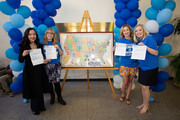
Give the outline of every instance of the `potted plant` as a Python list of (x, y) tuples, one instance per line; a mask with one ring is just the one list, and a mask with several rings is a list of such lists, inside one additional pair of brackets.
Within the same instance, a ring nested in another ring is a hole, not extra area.
[[(170, 66), (171, 66), (174, 72), (174, 85), (180, 87), (180, 53), (177, 54), (172, 56), (170, 56), (171, 60)], [(173, 22), (174, 28), (174, 35), (179, 35), (180, 33), (180, 17), (176, 17), (173, 21), (172, 24)]]
[(170, 65), (172, 68), (174, 72), (174, 85), (180, 87), (180, 52), (179, 54), (172, 56), (169, 57), (172, 58), (171, 61)]

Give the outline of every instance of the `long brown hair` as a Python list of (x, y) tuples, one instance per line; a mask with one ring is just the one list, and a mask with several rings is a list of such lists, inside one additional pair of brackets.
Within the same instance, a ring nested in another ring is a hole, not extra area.
[(52, 28), (48, 28), (50, 29), (47, 29), (44, 35), (43, 41), (44, 42), (42, 43), (47, 45), (48, 44), (48, 40), (47, 36), (48, 32), (52, 33), (53, 34), (52, 43), (53, 45), (58, 43), (57, 42), (55, 39), (55, 32)]
[(128, 27), (130, 31), (130, 34), (131, 42), (134, 42), (133, 33), (133, 31), (130, 25), (126, 24), (122, 26), (120, 30), (120, 38), (125, 38), (125, 35), (124, 37), (123, 31), (124, 27)]
[[(143, 24), (139, 24), (135, 26), (137, 27), (134, 28), (134, 33), (135, 33), (136, 28), (140, 26), (143, 30), (143, 38), (141, 39), (144, 39), (148, 34), (145, 29)], [(140, 41), (141, 38), (139, 38), (134, 34), (134, 41), (136, 42)]]

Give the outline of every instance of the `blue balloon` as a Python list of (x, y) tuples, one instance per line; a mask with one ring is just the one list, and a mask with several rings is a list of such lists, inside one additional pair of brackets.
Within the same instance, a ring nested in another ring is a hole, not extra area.
[(22, 71), (24, 67), (24, 63), (21, 63), (17, 60), (15, 60), (10, 63), (10, 67), (12, 71)]
[(131, 12), (133, 14), (130, 16), (137, 18), (137, 19), (141, 16), (141, 12), (138, 8), (137, 10), (135, 10)]
[(55, 31), (56, 35), (58, 31), (56, 27), (55, 26), (51, 26), (53, 27), (49, 27), (51, 28)]
[(13, 28), (9, 30), (8, 34), (10, 37), (12, 39), (16, 41), (21, 41), (22, 39), (22, 35), (21, 31), (17, 28)]
[(171, 10), (167, 8), (162, 10), (158, 13), (157, 18), (157, 20), (158, 24), (162, 25), (169, 21), (172, 17), (173, 14)]
[(115, 75), (119, 75), (119, 69), (114, 69), (113, 72)]
[(164, 7), (164, 8), (168, 8), (172, 10), (173, 11), (174, 10), (176, 6), (176, 2), (172, 0), (168, 0), (170, 1), (167, 1)]
[(114, 39), (117, 40), (119, 39), (120, 35), (119, 33), (118, 33), (114, 35)]
[(54, 8), (59, 9), (61, 7), (61, 3), (60, 0), (52, 0), (51, 3), (56, 7)]
[(126, 4), (120, 1), (115, 5), (115, 9), (119, 12), (122, 12), (120, 11), (126, 8)]
[(154, 98), (152, 97), (150, 97), (149, 102), (153, 102), (154, 100)]
[(168, 59), (163, 57), (159, 57), (158, 63), (159, 65), (160, 70), (161, 69), (166, 68), (169, 64), (169, 63)]
[(48, 3), (52, 0), (40, 0), (44, 3)]
[(20, 42), (15, 42), (12, 47), (13, 47), (13, 49), (16, 53), (20, 53), (20, 47), (19, 46)]
[(114, 33), (116, 34), (120, 33), (120, 28), (116, 27), (114, 29)]
[(23, 86), (21, 82), (16, 81), (14, 82), (10, 85), (11, 92), (12, 91), (16, 93), (22, 92), (23, 89), (22, 85)]
[(37, 18), (36, 11), (32, 11), (31, 13), (31, 17), (32, 19)]
[(153, 8), (159, 10), (163, 9), (166, 3), (166, 1), (164, 0), (151, 0), (151, 4)]
[(10, 20), (13, 25), (18, 28), (20, 28), (24, 26), (25, 22), (24, 17), (22, 15), (18, 14), (13, 14), (12, 16), (11, 14)]
[(155, 88), (151, 90), (154, 92), (162, 92), (164, 89), (165, 91), (166, 85), (165, 83), (158, 83), (155, 87)]
[(23, 81), (23, 73), (20, 73), (17, 77), (17, 81), (22, 83)]
[(137, 0), (132, 0), (127, 3), (127, 7), (128, 9), (133, 11), (134, 10), (138, 9), (139, 5)]
[(45, 7), (45, 9), (48, 14), (52, 13), (55, 9), (55, 6), (52, 4), (46, 4)]
[(16, 13), (15, 10), (15, 9), (8, 5), (9, 4), (5, 1), (1, 1), (0, 4), (0, 8), (1, 12), (7, 15), (12, 15), (12, 14)]
[(119, 63), (121, 63), (121, 56), (119, 56)]
[(118, 0), (114, 0), (115, 3), (118, 3), (120, 1)]
[(6, 0), (6, 1), (12, 8), (16, 9), (20, 6), (21, 2), (21, 0)]
[(10, 29), (15, 28), (12, 24), (11, 22), (5, 22), (3, 25), (3, 29), (7, 32), (9, 32)]
[(42, 24), (38, 26), (38, 31), (39, 33), (44, 35), (44, 34), (48, 28), (46, 25)]
[(125, 24), (125, 20), (120, 18), (118, 19), (116, 19), (115, 24), (116, 26), (120, 28)]
[(167, 72), (163, 71), (159, 71), (158, 74), (158, 83), (162, 83), (168, 80), (169, 78), (169, 74)]
[(159, 30), (159, 32), (162, 36), (166, 37), (170, 35), (174, 32), (174, 26), (171, 24), (165, 24), (161, 26)]
[(40, 0), (33, 0), (32, 3), (33, 7), (38, 10), (39, 9), (44, 9), (44, 7), (45, 7), (43, 2)]
[(6, 57), (10, 59), (14, 60), (18, 59), (19, 56), (20, 55), (16, 53), (13, 49), (14, 48), (8, 48), (5, 52)]
[(34, 26), (33, 28), (38, 32), (38, 27)]
[(150, 33), (156, 41), (157, 45), (158, 46), (162, 45), (162, 44), (164, 41), (164, 37), (159, 33)]
[(38, 32), (38, 37), (41, 43), (42, 39), (43, 41), (44, 36), (45, 35)]
[(126, 24), (128, 24), (132, 27), (136, 26), (137, 24), (137, 19), (135, 17), (131, 17), (127, 19)]
[(115, 20), (116, 19), (121, 18), (120, 13), (121, 12), (116, 12), (114, 15)]
[(48, 17), (48, 16), (47, 12), (43, 9), (38, 9), (36, 12), (37, 17), (40, 19), (44, 19)]
[(119, 56), (114, 56), (114, 61), (118, 63), (119, 61)]
[(51, 17), (46, 17), (48, 18), (44, 19), (44, 24), (45, 24), (49, 27), (55, 26), (55, 22), (54, 21)]
[(169, 54), (172, 50), (172, 46), (168, 43), (166, 43), (162, 44), (160, 47), (159, 45), (158, 52), (159, 57), (160, 56), (164, 56)]
[(57, 13), (56, 9), (53, 9), (55, 10), (48, 14), (48, 15), (53, 17), (57, 15)]
[(129, 2), (131, 0), (120, 0), (123, 2)]
[(38, 27), (39, 25), (43, 24), (43, 21), (42, 20), (38, 18), (34, 18), (32, 22), (34, 25), (34, 26)]
[(147, 9), (145, 13), (146, 18), (150, 20), (156, 20), (157, 14), (158, 16), (159, 11), (155, 9), (152, 7), (151, 7)]
[(120, 66), (121, 64), (119, 63), (115, 63), (115, 67), (120, 68)]
[(124, 19), (128, 19), (131, 15), (131, 11), (128, 9), (123, 9), (120, 13), (120, 17)]
[(31, 15), (31, 11), (30, 8), (24, 5), (20, 6), (17, 10), (17, 13), (23, 16), (25, 20), (26, 19)]
[(12, 39), (10, 41), (10, 45), (13, 46), (13, 45), (16, 41)]

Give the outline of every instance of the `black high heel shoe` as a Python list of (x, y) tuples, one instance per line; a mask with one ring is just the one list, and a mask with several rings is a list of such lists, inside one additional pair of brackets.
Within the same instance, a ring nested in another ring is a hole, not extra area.
[(32, 111), (33, 114), (35, 115), (39, 115), (40, 113), (41, 112), (36, 112)]

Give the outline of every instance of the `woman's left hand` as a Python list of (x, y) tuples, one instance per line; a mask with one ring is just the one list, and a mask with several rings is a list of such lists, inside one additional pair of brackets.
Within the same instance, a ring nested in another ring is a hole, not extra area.
[(51, 62), (51, 59), (45, 59), (43, 62), (46, 64), (49, 62)]
[(54, 47), (59, 50), (60, 49), (58, 45), (56, 44), (55, 43)]
[(141, 42), (137, 45), (140, 46), (145, 46), (144, 43)]

